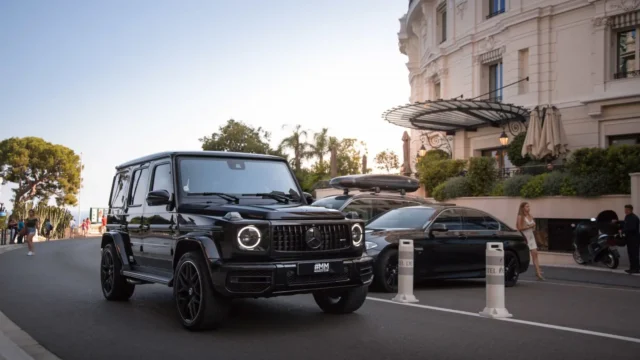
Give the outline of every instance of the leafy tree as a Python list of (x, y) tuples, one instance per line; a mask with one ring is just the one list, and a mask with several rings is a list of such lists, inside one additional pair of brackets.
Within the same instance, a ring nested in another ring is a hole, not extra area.
[(311, 154), (317, 158), (319, 163), (322, 163), (324, 160), (324, 156), (330, 151), (329, 144), (328, 128), (324, 128), (319, 132), (314, 134), (313, 139), (313, 143), (309, 144)]
[(199, 139), (202, 144), (202, 149), (210, 151), (221, 151), (238, 152), (262, 154), (268, 154), (287, 158), (285, 154), (279, 149), (272, 149), (270, 145), (271, 134), (260, 127), (256, 128), (241, 122), (230, 118), (224, 126), (220, 126), (218, 132), (212, 134), (211, 137), (204, 137)]
[[(297, 124), (295, 128), (291, 135), (287, 137), (282, 140), (279, 146), (280, 149), (287, 149), (292, 150), (294, 154), (293, 161), (293, 167), (296, 172), (302, 171), (302, 160), (310, 158), (312, 154), (309, 150), (309, 144), (305, 141), (308, 134), (307, 130), (302, 130), (301, 125)], [(283, 125), (283, 130), (287, 125)]]
[(430, 150), (421, 158), (416, 165), (417, 171), (419, 174), (420, 180), (428, 194), (433, 194), (436, 187), (450, 178), (458, 176), (464, 169), (466, 165), (466, 161), (460, 160), (449, 159), (449, 154), (441, 150)]
[(399, 169), (399, 160), (398, 156), (395, 152), (388, 150), (383, 151), (379, 153), (375, 156), (375, 161), (379, 169), (384, 170), (388, 173), (395, 169)]
[(333, 141), (334, 144), (337, 144), (337, 162), (338, 174), (339, 176), (353, 174), (361, 174), (362, 161), (361, 152), (363, 148), (366, 153), (366, 147), (365, 143), (353, 138), (346, 138), (339, 141)]
[(80, 176), (81, 167), (80, 158), (74, 151), (64, 146), (47, 142), (41, 138), (32, 137), (17, 138), (13, 137), (0, 142), (0, 176), (18, 185), (14, 192), (14, 203), (21, 203), (36, 199), (47, 200), (54, 195), (58, 206), (69, 205), (76, 205), (81, 181)]

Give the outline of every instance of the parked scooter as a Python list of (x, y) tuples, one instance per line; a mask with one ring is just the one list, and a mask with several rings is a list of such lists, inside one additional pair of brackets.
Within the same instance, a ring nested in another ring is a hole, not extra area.
[(616, 269), (619, 265), (620, 255), (617, 246), (624, 246), (624, 239), (618, 232), (619, 227), (617, 214), (614, 211), (608, 210), (600, 213), (597, 218), (593, 218), (587, 221), (571, 225), (574, 229), (574, 237), (573, 244), (574, 248), (573, 257), (575, 262), (582, 265), (601, 262), (609, 268)]

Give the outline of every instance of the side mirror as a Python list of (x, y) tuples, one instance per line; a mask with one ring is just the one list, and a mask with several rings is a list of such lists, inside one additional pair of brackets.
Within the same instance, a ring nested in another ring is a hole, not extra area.
[(157, 190), (149, 192), (146, 198), (147, 205), (151, 206), (166, 205), (170, 203), (171, 196), (169, 192), (166, 190)]
[(432, 225), (431, 225), (429, 229), (429, 234), (430, 236), (434, 233), (432, 232), (447, 232), (448, 230), (447, 226), (445, 224), (441, 223), (436, 223)]
[(315, 200), (313, 196), (310, 194), (306, 192), (303, 192), (303, 195), (308, 204), (311, 204), (316, 201)]

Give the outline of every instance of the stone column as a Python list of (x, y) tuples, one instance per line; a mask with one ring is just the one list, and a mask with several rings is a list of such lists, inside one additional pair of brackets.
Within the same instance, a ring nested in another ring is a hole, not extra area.
[(640, 172), (638, 173), (632, 173), (630, 174), (631, 180), (631, 203), (634, 208), (634, 212), (637, 214), (640, 210)]

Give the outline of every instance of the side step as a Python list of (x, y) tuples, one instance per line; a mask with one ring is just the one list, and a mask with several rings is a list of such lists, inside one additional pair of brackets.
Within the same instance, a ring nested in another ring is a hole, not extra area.
[(158, 275), (146, 273), (135, 271), (123, 270), (121, 275), (128, 277), (136, 279), (147, 282), (168, 285), (171, 280), (170, 278)]

